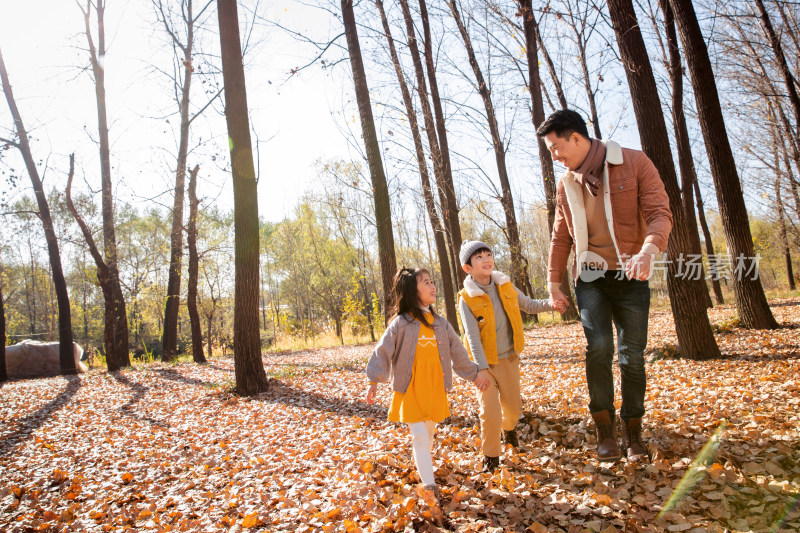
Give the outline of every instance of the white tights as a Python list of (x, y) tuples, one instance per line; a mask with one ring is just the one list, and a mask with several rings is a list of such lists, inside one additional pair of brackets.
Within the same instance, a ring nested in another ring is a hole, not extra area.
[(412, 438), (413, 448), (413, 455), (419, 475), (424, 486), (435, 485), (432, 456), (432, 446), (434, 433), (436, 424), (432, 420), (427, 420), (408, 424)]

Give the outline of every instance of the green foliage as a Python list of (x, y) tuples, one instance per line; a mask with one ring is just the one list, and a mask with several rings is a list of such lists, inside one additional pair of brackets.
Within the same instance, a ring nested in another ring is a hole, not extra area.
[(358, 276), (353, 276), (351, 287), (347, 293), (343, 303), (343, 312), (345, 322), (349, 325), (351, 334), (354, 336), (364, 335), (368, 332), (369, 324), (369, 320), (366, 311), (366, 306), (361, 295), (361, 289)]
[(372, 292), (372, 320), (376, 336), (382, 334), (385, 328), (384, 323), (384, 316), (382, 308), (382, 302), (376, 293)]

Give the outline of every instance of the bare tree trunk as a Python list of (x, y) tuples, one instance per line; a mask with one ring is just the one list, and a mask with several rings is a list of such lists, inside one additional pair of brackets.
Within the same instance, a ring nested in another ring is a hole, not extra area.
[(568, 105), (563, 88), (554, 63), (541, 37), (539, 25), (531, 10), (531, 16), (530, 23), (533, 27), (538, 47), (542, 51), (542, 55), (554, 84), (559, 104), (562, 109), (568, 109)]
[(693, 182), (697, 208), (697, 213), (702, 232), (703, 232), (706, 250), (709, 262), (709, 272), (711, 276), (712, 287), (717, 305), (724, 305), (724, 299), (718, 274), (719, 270), (719, 264), (715, 252), (711, 234), (706, 220), (704, 206), (698, 181), (696, 178)]
[[(588, 39), (585, 33), (588, 22), (588, 13), (591, 8), (586, 3), (586, 10), (583, 14), (584, 18), (579, 19), (572, 9), (572, 4), (569, 0), (566, 5), (568, 11), (569, 19), (568, 24), (573, 31), (575, 38), (575, 42), (578, 49), (578, 59), (580, 63), (584, 86), (587, 95), (594, 132), (595, 138), (602, 139), (601, 131), (599, 123), (599, 119), (596, 105), (595, 92), (591, 85), (591, 81), (586, 54), (586, 46)], [(594, 28), (589, 25), (589, 29), (590, 35)], [(579, 30), (579, 24), (582, 26)]]
[[(462, 239), (459, 218), (459, 208), (456, 200), (449, 149), (449, 144), (443, 109), (440, 96), (433, 55), (433, 47), (427, 8), (425, 0), (419, 0), (420, 16), (423, 28), (423, 48), (435, 120), (436, 133), (441, 160), (442, 179), (437, 178), (439, 188), (443, 190), (444, 201), (440, 202), (453, 262), (451, 269), (454, 275), (456, 289), (461, 286), (466, 276), (460, 264), (459, 255)], [(400, 4), (405, 4), (407, 0), (402, 0)]]
[[(128, 328), (126, 308), (119, 278), (110, 161), (110, 147), (105, 88), (105, 41), (104, 24), (105, 0), (87, 0), (85, 9), (81, 8), (84, 16), (86, 34), (92, 69), (95, 80), (95, 93), (98, 116), (99, 148), (101, 171), (101, 187), (103, 230), (103, 241), (105, 261), (108, 270), (111, 289), (110, 300), (106, 300), (107, 311), (113, 319), (114, 335), (114, 347), (107, 347), (107, 352), (114, 351), (117, 362), (121, 367), (130, 366)], [(98, 43), (96, 49), (92, 38), (90, 19), (92, 7), (96, 8)]]
[(476, 79), (476, 87), (483, 101), (486, 113), (494, 151), (502, 192), (501, 204), (505, 215), (506, 231), (509, 243), (511, 259), (511, 279), (526, 295), (531, 296), (533, 292), (528, 275), (528, 263), (522, 254), (518, 227), (505, 159), (506, 155), (504, 145), (499, 133), (496, 117), (489, 90), (475, 56), (470, 37), (466, 30), (454, 0), (448, 0), (448, 4), (454, 17), (466, 49), (469, 61)]
[[(517, 0), (520, 7), (518, 14), (522, 16), (525, 39), (529, 78), (528, 86), (532, 102), (532, 119), (534, 131), (544, 122), (545, 117), (538, 57), (538, 43), (536, 37), (538, 30), (532, 7), (532, 0)], [(555, 215), (556, 201), (556, 181), (552, 158), (542, 138), (537, 135), (539, 157), (545, 194), (549, 233), (552, 233)], [(562, 320), (576, 320), (579, 315), (573, 298), (569, 280), (569, 268), (567, 268), (561, 284), (561, 289), (568, 299), (568, 307), (562, 315)]]
[(781, 197), (781, 187), (780, 185), (781, 177), (779, 156), (777, 143), (774, 148), (775, 150), (775, 179), (774, 183), (776, 207), (778, 213), (779, 233), (780, 243), (783, 250), (788, 284), (791, 291), (796, 289), (793, 272), (793, 268), (785, 221), (785, 213), (783, 203)]
[(754, 0), (758, 11), (762, 27), (766, 36), (769, 41), (775, 55), (778, 66), (786, 87), (795, 117), (795, 124), (800, 126), (800, 97), (797, 92), (796, 81), (788, 65), (780, 40), (775, 31), (772, 25), (771, 20), (762, 0)]
[(3, 297), (2, 286), (2, 282), (0, 282), (0, 383), (7, 381), (8, 379), (6, 364), (6, 355), (5, 351), (6, 343), (6, 324), (4, 308), (5, 305), (5, 301)]
[(459, 329), (456, 313), (454, 289), (452, 282), (453, 278), (451, 267), (451, 262), (445, 240), (445, 233), (436, 210), (435, 202), (432, 193), (422, 140), (419, 130), (416, 111), (414, 110), (412, 98), (404, 77), (384, 8), (383, 0), (374, 0), (379, 10), (391, 57), (394, 66), (401, 92), (414, 144), (425, 205), (433, 231), (443, 282), (443, 290), (447, 317), (449, 322), (458, 333)]
[[(91, 231), (77, 210), (72, 200), (71, 193), (71, 186), (74, 176), (74, 154), (70, 154), (70, 166), (66, 188), (66, 201), (68, 209), (74, 217), (80, 228), (96, 266), (98, 282), (100, 286), (106, 303), (113, 300), (113, 290), (111, 282), (111, 274), (97, 246)], [(107, 368), (111, 372), (119, 370), (123, 366), (118, 358), (118, 351), (114, 348), (118, 345), (117, 338), (116, 317), (113, 306), (104, 305), (104, 344)]]
[[(57, 301), (58, 313), (59, 347), (59, 355), (60, 373), (65, 375), (77, 373), (74, 357), (71, 312), (67, 287), (61, 263), (61, 258), (56, 235), (48, 203), (31, 150), (27, 133), (23, 123), (14, 97), (1, 51), (0, 52), (0, 77), (10, 112), (14, 121), (16, 132), (19, 139), (18, 143), (13, 143), (21, 153), (31, 180), (38, 206), (38, 215), (43, 225)], [(5, 335), (1, 338), (5, 344)]]
[(201, 323), (197, 303), (198, 285), (199, 257), (197, 249), (197, 218), (199, 202), (196, 195), (197, 175), (200, 167), (196, 165), (189, 173), (189, 184), (188, 188), (189, 200), (189, 217), (187, 231), (187, 242), (189, 255), (187, 297), (187, 307), (190, 320), (192, 351), (193, 360), (197, 363), (203, 363), (208, 362), (203, 354), (202, 334)]
[[(437, 122), (440, 118), (443, 124), (443, 116), (438, 113), (435, 121), (428, 97), (428, 89), (413, 22), (407, 0), (399, 0), (405, 23), (408, 46), (411, 55), (417, 82), (417, 89), (434, 170), (440, 206), (444, 220), (445, 235), (449, 248), (448, 254), (451, 276), (445, 279), (455, 294), (465, 276), (458, 259), (461, 239), (460, 226), (458, 222), (458, 214), (453, 191), (451, 173), (448, 181), (448, 175), (450, 162), (449, 155), (442, 152), (437, 127)], [(431, 78), (436, 82), (435, 73), (430, 65), (428, 71)], [(427, 25), (427, 11), (422, 21)], [(441, 106), (439, 102), (439, 113), (441, 112)], [(455, 247), (458, 240), (458, 248)], [(446, 142), (446, 132), (444, 136)]]
[(217, 0), (225, 99), (225, 110), (229, 141), (234, 193), (235, 270), (234, 331), (234, 362), (237, 393), (248, 396), (268, 391), (268, 383), (261, 356), (258, 304), (259, 276), (259, 229), (257, 188), (250, 133), (246, 90), (236, 0)]
[(787, 13), (784, 7), (784, 2), (780, 0), (772, 0), (779, 12), (784, 25), (784, 29), (785, 33), (788, 33), (791, 38), (796, 54), (800, 53), (800, 42), (798, 39), (797, 33), (798, 29), (793, 17), (787, 16)]
[(800, 215), (800, 191), (798, 191), (797, 182), (793, 174), (789, 155), (785, 145), (785, 140), (781, 139), (783, 146), (783, 160), (787, 178), (789, 181), (791, 191), (794, 203), (794, 209), (796, 214)]
[(718, 203), (729, 250), (734, 260), (740, 263), (742, 276), (734, 276), (733, 285), (735, 300), (741, 323), (744, 327), (756, 329), (773, 329), (778, 327), (767, 302), (760, 280), (753, 273), (757, 266), (746, 207), (738, 174), (726, 131), (714, 77), (707, 49), (692, 3), (688, 0), (669, 0), (672, 6), (692, 80), (699, 118), (718, 199)]
[(206, 315), (207, 323), (207, 333), (206, 337), (207, 341), (207, 358), (210, 359), (212, 358), (212, 340), (213, 318), (214, 314), (213, 311), (210, 314)]
[(646, 49), (631, 0), (608, 0), (609, 12), (616, 35), (621, 57), (628, 81), (643, 150), (651, 159), (657, 168), (667, 193), (673, 217), (673, 228), (668, 241), (668, 287), (681, 356), (692, 359), (701, 360), (719, 357), (720, 352), (715, 340), (707, 314), (705, 300), (702, 296), (707, 291), (703, 277), (679, 277), (677, 258), (690, 247), (690, 239), (673, 160), (666, 126), (663, 116), (657, 88)]
[[(672, 106), (673, 124), (677, 146), (683, 204), (690, 244), (690, 253), (697, 256), (702, 256), (702, 251), (694, 209), (693, 182), (697, 179), (683, 106), (683, 73), (677, 35), (674, 22), (674, 16), (667, 0), (660, 0), (659, 3), (664, 13), (664, 22), (669, 58), (669, 73), (672, 86)], [(705, 298), (707, 307), (713, 306), (710, 296), (706, 289)], [(701, 266), (701, 276), (705, 279), (704, 270)]]
[(372, 182), (378, 240), (378, 245), (384, 295), (384, 316), (387, 323), (390, 317), (393, 305), (392, 296), (392, 279), (396, 270), (396, 265), (390, 199), (372, 112), (366, 76), (363, 64), (354, 15), (352, 0), (341, 0), (341, 7), (355, 89), (369, 169)]
[[(179, 104), (180, 121), (179, 140), (176, 169), (170, 245), (170, 259), (162, 341), (163, 348), (162, 361), (171, 361), (177, 356), (178, 318), (179, 313), (183, 247), (183, 216), (190, 122), (189, 110), (191, 82), (194, 69), (192, 62), (192, 54), (194, 43), (194, 20), (192, 0), (185, 0), (186, 43), (181, 43), (162, 10), (163, 21), (167, 32), (172, 38), (174, 46), (181, 51), (183, 58), (182, 62), (184, 69)], [(161, 7), (160, 0), (157, 7)]]

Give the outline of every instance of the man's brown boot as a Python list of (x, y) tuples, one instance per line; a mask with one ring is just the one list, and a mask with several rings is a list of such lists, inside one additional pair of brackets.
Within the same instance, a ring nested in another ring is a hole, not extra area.
[(627, 452), (628, 461), (632, 463), (636, 463), (642, 460), (646, 457), (649, 458), (649, 454), (647, 449), (642, 441), (641, 435), (642, 429), (642, 418), (632, 418), (627, 421), (627, 423), (623, 422), (624, 431), (623, 442)]
[(617, 439), (616, 429), (612, 419), (608, 410), (591, 413), (596, 427), (598, 449), (597, 447), (597, 458), (601, 461), (612, 461), (621, 458), (621, 451)]

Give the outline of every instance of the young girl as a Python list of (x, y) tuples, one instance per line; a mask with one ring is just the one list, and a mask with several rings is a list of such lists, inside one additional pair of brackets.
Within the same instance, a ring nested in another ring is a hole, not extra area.
[(486, 369), (479, 372), (477, 363), (472, 362), (454, 329), (445, 319), (435, 314), (431, 306), (436, 300), (436, 289), (428, 270), (403, 268), (396, 273), (393, 284), (395, 316), (386, 329), (367, 364), (366, 373), (370, 381), (366, 397), (367, 404), (375, 403), (377, 383), (391, 380), (394, 393), (388, 415), (390, 421), (408, 423), (413, 443), (413, 456), (424, 488), (431, 490), (439, 497), (434, 475), (431, 451), (435, 424), (442, 421), (450, 415), (446, 392), (451, 388), (453, 371), (463, 378), (474, 382), (478, 390), (484, 390), (490, 385)]

